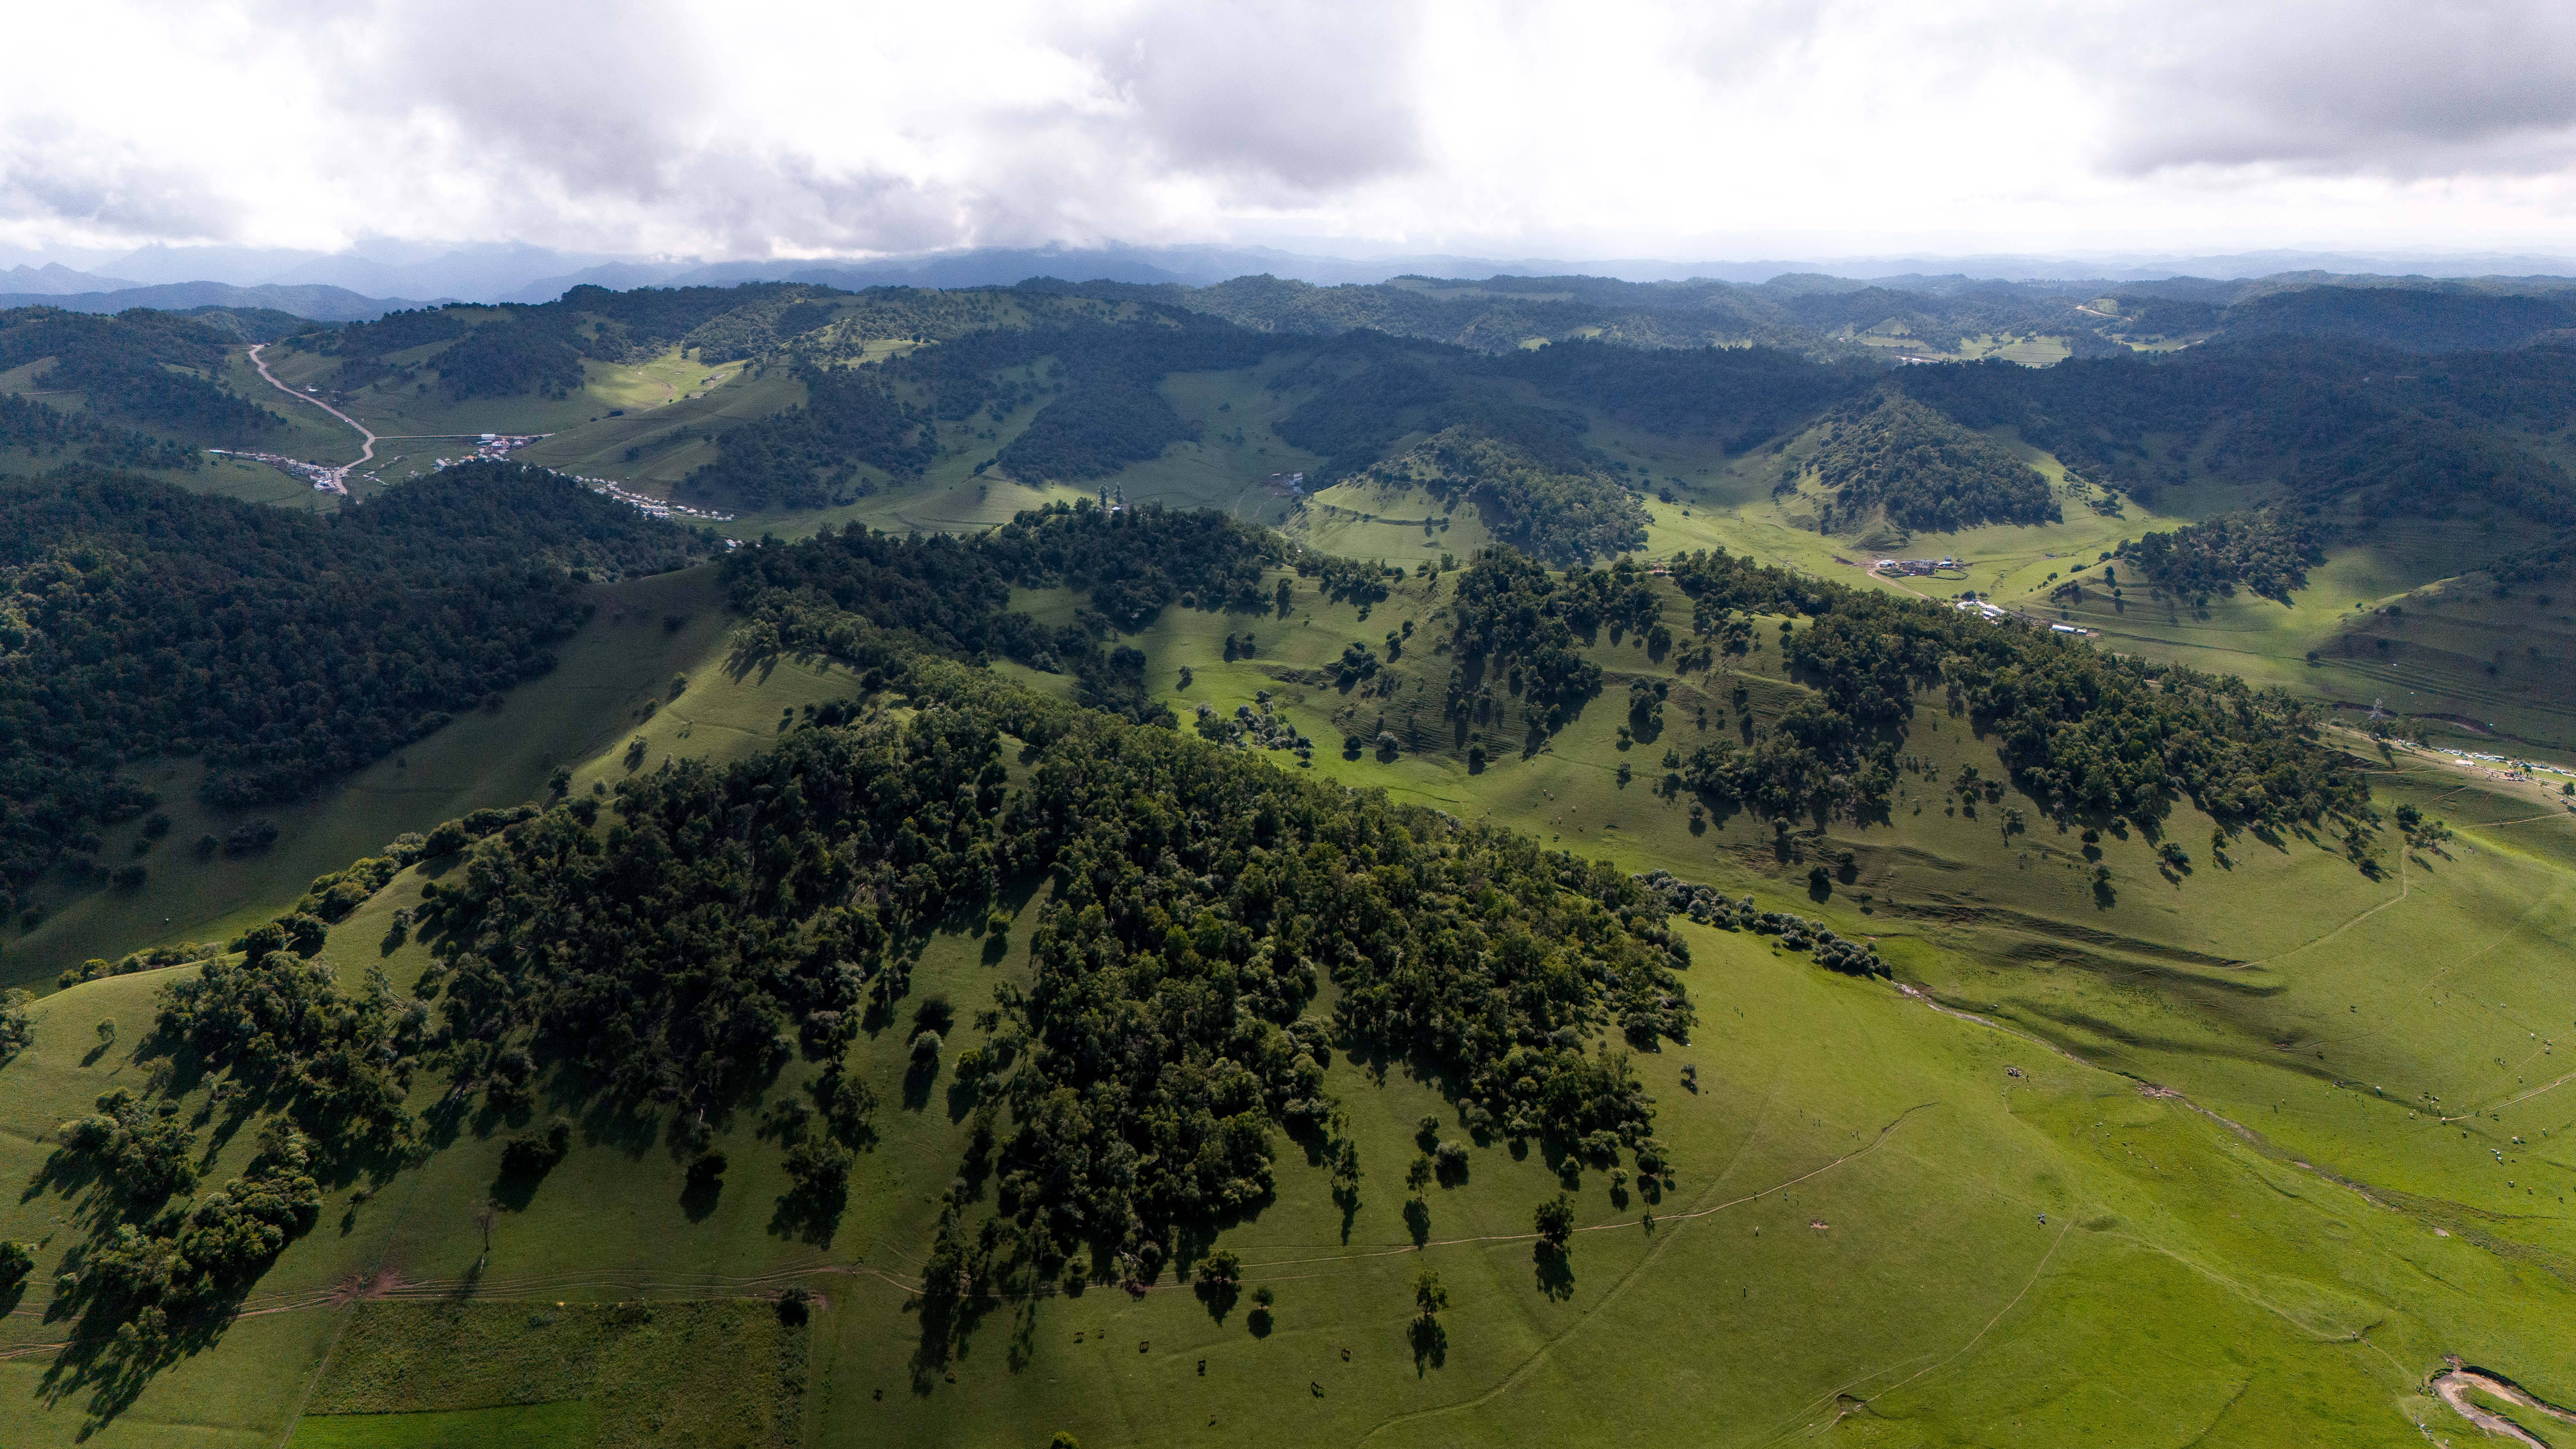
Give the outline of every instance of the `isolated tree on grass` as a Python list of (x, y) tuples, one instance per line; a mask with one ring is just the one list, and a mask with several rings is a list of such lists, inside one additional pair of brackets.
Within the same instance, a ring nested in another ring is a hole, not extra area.
[(1439, 1366), (1445, 1362), (1446, 1332), (1438, 1317), (1439, 1312), (1448, 1306), (1448, 1296), (1437, 1272), (1424, 1266), (1417, 1270), (1414, 1279), (1414, 1297), (1418, 1313), (1409, 1328), (1408, 1336), (1413, 1347), (1418, 1376), (1429, 1366)]
[(1429, 1319), (1448, 1306), (1448, 1295), (1437, 1271), (1426, 1266), (1417, 1270), (1413, 1285), (1418, 1316)]

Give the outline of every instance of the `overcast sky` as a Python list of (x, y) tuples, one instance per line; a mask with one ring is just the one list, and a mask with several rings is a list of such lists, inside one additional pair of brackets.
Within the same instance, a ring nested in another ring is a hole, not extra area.
[(2576, 4), (2566, 0), (2102, 0), (1425, 3), (660, 3), (87, 0), (15, 9), (0, 107), (0, 245), (109, 248), (156, 240), (333, 249), (370, 236), (533, 242), (575, 250), (719, 257), (889, 253), (979, 244), (1239, 242), (1328, 250), (1713, 259), (1896, 250), (2576, 249)]

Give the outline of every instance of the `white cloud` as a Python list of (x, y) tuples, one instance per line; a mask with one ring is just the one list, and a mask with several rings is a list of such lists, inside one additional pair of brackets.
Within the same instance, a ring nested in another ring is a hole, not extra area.
[(2524, 175), (2563, 173), (2576, 158), (2576, 10), (2554, 0), (2485, 0), (2431, 6), (2406, 0), (2340, 0), (2255, 7), (2220, 3), (2174, 4), (2167, 0), (2140, 26), (2145, 42), (2105, 76), (2114, 91), (2109, 160), (2122, 171), (2274, 164), (2314, 173), (2419, 179), (2457, 174)]
[(2308, 245), (2522, 246), (2564, 234), (2576, 196), (2576, 7), (2506, 0), (2427, 6), (2384, 0), (2165, 0), (2074, 6), (2058, 0), (1404, 3), (956, 0), (941, 6), (361, 0), (206, 5), (100, 0), (13, 21), (20, 63), (0, 95), (0, 243), (72, 245), (165, 239), (330, 247), (364, 235), (518, 240), (589, 250), (710, 255), (872, 253), (964, 245), (1333, 237), (1411, 247), (1634, 256), (1903, 246), (1927, 249)]

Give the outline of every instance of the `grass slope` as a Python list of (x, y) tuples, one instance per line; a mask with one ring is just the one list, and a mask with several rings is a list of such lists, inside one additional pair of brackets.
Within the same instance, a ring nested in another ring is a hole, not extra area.
[(2505, 547), (2477, 524), (2393, 520), (2355, 542), (2336, 545), (2287, 606), (2242, 592), (2197, 608), (2187, 601), (2152, 598), (2124, 577), (2124, 598), (2113, 600), (2092, 570), (2082, 602), (2051, 600), (2049, 583), (2018, 577), (1999, 579), (2001, 602), (2099, 630), (2109, 647), (2240, 675), (2324, 698), (2342, 709), (2366, 712), (2376, 700), (2392, 713), (2414, 717), (2445, 743), (2472, 750), (2567, 757), (2576, 750), (2576, 624), (2576, 579), (2546, 580), (2499, 591), (2477, 568)]

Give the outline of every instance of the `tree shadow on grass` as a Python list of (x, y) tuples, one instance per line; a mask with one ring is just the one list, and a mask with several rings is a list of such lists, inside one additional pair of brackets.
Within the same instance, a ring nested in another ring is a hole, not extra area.
[(1418, 1377), (1424, 1376), (1429, 1369), (1444, 1366), (1448, 1335), (1436, 1315), (1420, 1314), (1414, 1318), (1408, 1329), (1408, 1336)]
[(1570, 1298), (1574, 1290), (1575, 1279), (1570, 1262), (1570, 1255), (1566, 1250), (1541, 1241), (1534, 1247), (1533, 1256), (1536, 1283), (1543, 1296), (1554, 1302), (1561, 1302)]
[(505, 1147), (501, 1167), (490, 1191), (490, 1199), (508, 1212), (526, 1211), (541, 1183), (569, 1151), (570, 1126), (559, 1119), (548, 1128), (520, 1134)]
[(793, 1239), (818, 1248), (829, 1247), (849, 1199), (846, 1180), (813, 1179), (799, 1182), (779, 1197), (768, 1230), (772, 1236)]
[(1231, 1279), (1210, 1279), (1202, 1278), (1194, 1285), (1194, 1293), (1206, 1307), (1212, 1319), (1221, 1325), (1239, 1301), (1241, 1294), (1240, 1284)]
[(1423, 1197), (1417, 1194), (1408, 1198), (1403, 1209), (1403, 1219), (1413, 1245), (1418, 1249), (1426, 1245), (1429, 1239), (1431, 1224), (1431, 1218), (1427, 1202)]
[(685, 1183), (680, 1202), (684, 1215), (691, 1224), (702, 1223), (713, 1214), (721, 1199), (723, 1185), (721, 1176), (704, 1176), (691, 1175)]
[(901, 1082), (902, 1103), (905, 1109), (914, 1112), (921, 1112), (927, 1109), (939, 1074), (939, 1060), (933, 1056), (926, 1059), (916, 1057), (909, 1062)]

